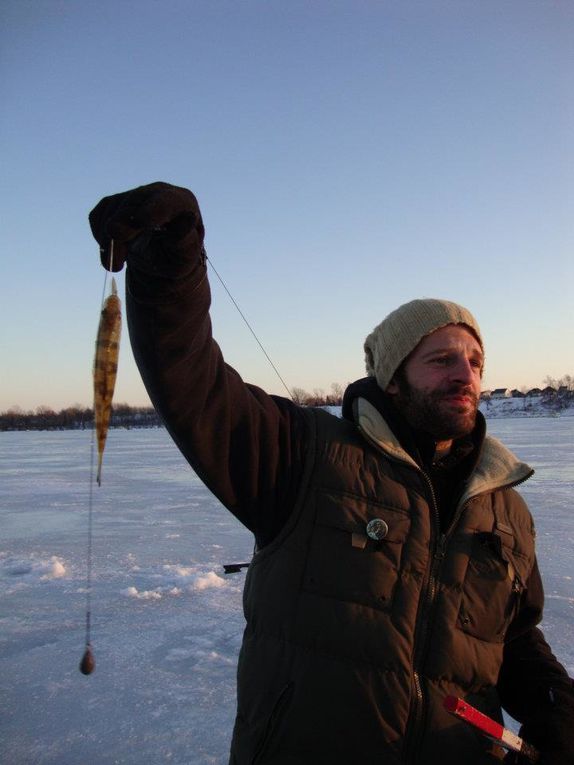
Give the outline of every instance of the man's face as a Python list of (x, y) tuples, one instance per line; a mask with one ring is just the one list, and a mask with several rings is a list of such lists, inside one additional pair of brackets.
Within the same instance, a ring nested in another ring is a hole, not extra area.
[(484, 359), (481, 347), (473, 333), (462, 325), (448, 325), (426, 336), (408, 357), (403, 368), (403, 374), (394, 377), (386, 391), (394, 396), (395, 403), (412, 427), (428, 432), (438, 441), (447, 443), (471, 432), (474, 428), (481, 386), (481, 379)]

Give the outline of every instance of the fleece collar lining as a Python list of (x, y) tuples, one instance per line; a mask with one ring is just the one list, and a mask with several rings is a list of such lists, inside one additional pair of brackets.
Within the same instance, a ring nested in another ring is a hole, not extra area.
[[(530, 466), (520, 460), (496, 438), (486, 435), (477, 464), (470, 477), (460, 502), (465, 502), (473, 496), (494, 490), (519, 484), (531, 476), (534, 471)], [(360, 430), (367, 439), (393, 458), (410, 465), (417, 470), (421, 469), (414, 460), (403, 448), (378, 409), (365, 398), (359, 397), (354, 402), (355, 419)]]

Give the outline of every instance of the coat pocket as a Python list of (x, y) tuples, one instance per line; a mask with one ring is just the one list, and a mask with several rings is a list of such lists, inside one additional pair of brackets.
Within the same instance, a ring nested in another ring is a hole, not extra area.
[(457, 626), (466, 633), (486, 642), (503, 642), (506, 631), (516, 612), (525, 584), (523, 570), (526, 563), (522, 556), (504, 545), (499, 535), (493, 532), (476, 532), (473, 537), (471, 551), (465, 578), (462, 587), (461, 603), (458, 615)]
[(386, 610), (390, 607), (399, 574), (403, 547), (408, 536), (411, 520), (407, 511), (367, 502), (363, 499), (346, 494), (322, 493), (318, 497), (317, 513), (304, 578), (304, 590), (314, 594), (366, 605), (379, 609)]

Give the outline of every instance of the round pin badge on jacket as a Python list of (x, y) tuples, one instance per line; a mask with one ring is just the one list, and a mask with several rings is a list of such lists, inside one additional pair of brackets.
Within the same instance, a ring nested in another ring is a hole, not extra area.
[(369, 521), (366, 527), (366, 532), (368, 537), (374, 540), (378, 541), (384, 539), (388, 533), (389, 529), (388, 524), (384, 520), (379, 518), (376, 518)]

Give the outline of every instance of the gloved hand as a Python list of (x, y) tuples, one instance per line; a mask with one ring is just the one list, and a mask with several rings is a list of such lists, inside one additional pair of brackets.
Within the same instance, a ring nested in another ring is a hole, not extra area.
[[(541, 753), (536, 765), (571, 765), (573, 756), (563, 751), (560, 753), (556, 754), (550, 751)], [(532, 765), (531, 760), (525, 758), (513, 752), (509, 752), (504, 759), (504, 765)]]
[[(198, 203), (193, 193), (186, 189), (161, 182), (157, 182), (103, 198), (90, 213), (89, 220), (92, 232), (100, 247), (100, 258), (104, 268), (116, 272), (121, 270), (129, 255), (147, 250), (147, 256), (163, 253), (175, 250), (184, 245), (201, 251), (205, 232)], [(112, 238), (114, 243), (113, 250), (113, 260), (110, 265), (110, 245)]]
[[(560, 731), (566, 735), (557, 734), (551, 727), (536, 726), (536, 729), (523, 726), (520, 731), (521, 736), (539, 751), (540, 755), (536, 765), (574, 765), (574, 747), (572, 743), (572, 731)], [(504, 765), (530, 765), (531, 761), (515, 753), (509, 752), (504, 759)]]

